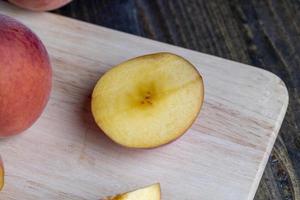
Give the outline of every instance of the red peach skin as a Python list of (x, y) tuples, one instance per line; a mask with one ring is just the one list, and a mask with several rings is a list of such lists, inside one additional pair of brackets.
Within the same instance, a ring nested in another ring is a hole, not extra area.
[(23, 8), (35, 11), (47, 11), (56, 9), (61, 7), (67, 4), (73, 0), (10, 0), (8, 1)]
[(17, 21), (9, 17), (0, 14), (0, 97), (0, 138), (10, 136), (21, 132), (28, 128), (38, 119), (47, 103), (51, 89), (52, 72), (48, 55), (44, 46), (35, 34), (25, 26)]

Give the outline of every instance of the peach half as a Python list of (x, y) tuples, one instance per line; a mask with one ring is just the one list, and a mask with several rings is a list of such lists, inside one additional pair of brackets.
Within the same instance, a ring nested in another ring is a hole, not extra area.
[(137, 148), (154, 148), (168, 143), (183, 135), (192, 124), (196, 118), (202, 106), (204, 95), (204, 91), (203, 80), (197, 69), (189, 62), (185, 59), (177, 55), (170, 53), (155, 53), (157, 54), (146, 55), (126, 61), (114, 67), (103, 75), (97, 83), (92, 94), (92, 111), (95, 121), (108, 137), (117, 143), (126, 147)]

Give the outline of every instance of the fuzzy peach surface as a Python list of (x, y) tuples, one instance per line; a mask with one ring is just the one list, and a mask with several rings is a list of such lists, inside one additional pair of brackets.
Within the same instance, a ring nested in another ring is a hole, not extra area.
[(9, 17), (0, 14), (0, 98), (0, 137), (5, 137), (19, 133), (30, 127), (38, 118), (41, 114), (48, 100), (51, 88), (52, 72), (48, 55), (46, 50), (42, 43), (35, 34), (24, 25)]
[(44, 11), (53, 10), (61, 7), (67, 4), (73, 0), (8, 0), (12, 3), (26, 9), (37, 11)]

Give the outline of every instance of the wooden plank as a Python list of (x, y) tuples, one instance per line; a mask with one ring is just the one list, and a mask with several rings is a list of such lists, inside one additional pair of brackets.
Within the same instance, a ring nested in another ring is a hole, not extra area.
[[(6, 165), (7, 175), (7, 184), (0, 198), (11, 199), (94, 199), (156, 182), (162, 183), (163, 199), (252, 199), (254, 195), (286, 110), (288, 99), (286, 88), (281, 80), (269, 72), (246, 65), (185, 49), (149, 40), (46, 13), (32, 13), (18, 9), (2, 2), (0, 2), (0, 12), (15, 17), (34, 30), (45, 44), (50, 54), (54, 70), (54, 86), (48, 107), (38, 122), (25, 134), (9, 139), (0, 141), (0, 149)], [(114, 144), (101, 133), (93, 123), (89, 108), (91, 90), (99, 77), (112, 66), (132, 57), (158, 51), (169, 51), (184, 56), (197, 66), (204, 78), (206, 93), (205, 102), (201, 114), (191, 129), (179, 140), (169, 145), (151, 150), (133, 150), (120, 147)]]

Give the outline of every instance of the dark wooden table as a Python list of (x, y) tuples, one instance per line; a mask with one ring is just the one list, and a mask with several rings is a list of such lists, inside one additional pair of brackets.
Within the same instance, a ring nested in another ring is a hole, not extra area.
[(165, 42), (249, 64), (271, 71), (283, 79), (289, 90), (290, 99), (288, 111), (272, 153), (266, 168), (255, 198), (257, 200), (276, 200), (280, 199), (289, 200), (300, 200), (300, 0), (294, 0), (164, 0), (74, 0), (71, 4), (54, 12), (96, 24)]

